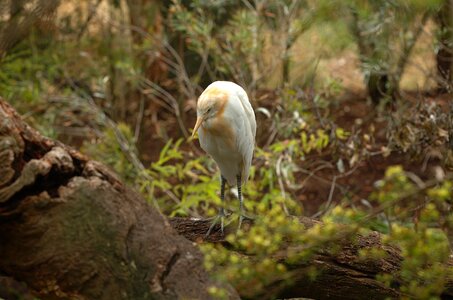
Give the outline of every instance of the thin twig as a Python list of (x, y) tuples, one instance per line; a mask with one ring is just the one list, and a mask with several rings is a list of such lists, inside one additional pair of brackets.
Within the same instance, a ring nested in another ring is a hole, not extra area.
[(137, 142), (139, 139), (140, 132), (144, 114), (144, 106), (145, 108), (143, 95), (141, 95), (140, 100), (139, 112), (137, 116), (137, 120), (135, 128), (134, 137), (134, 142)]
[(280, 188), (283, 200), (281, 201), (281, 205), (283, 210), (288, 217), (290, 215), (287, 207), (285, 203), (286, 199), (286, 194), (284, 184), (282, 178), (283, 174), (282, 176), (281, 164), (284, 156), (282, 155), (280, 155), (276, 163), (276, 172), (277, 178)]
[(329, 194), (328, 200), (323, 210), (318, 212), (312, 216), (312, 218), (316, 218), (321, 216), (325, 214), (329, 209), (331, 205), (333, 198), (333, 193), (334, 193), (337, 176), (334, 176), (332, 182)]

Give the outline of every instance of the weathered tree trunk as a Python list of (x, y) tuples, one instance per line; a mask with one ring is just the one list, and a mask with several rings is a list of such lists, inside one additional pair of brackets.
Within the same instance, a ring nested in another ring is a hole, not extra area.
[[(310, 262), (295, 264), (287, 264), (288, 271), (292, 272), (291, 282), (278, 286), (279, 284), (266, 288), (266, 294), (256, 296), (255, 299), (274, 299), (275, 295), (269, 292), (276, 289), (277, 298), (281, 299), (305, 297), (316, 299), (342, 299), (347, 300), (360, 299), (399, 299), (403, 295), (396, 289), (391, 288), (376, 280), (376, 275), (385, 273), (392, 274), (398, 272), (402, 259), (399, 249), (382, 243), (380, 234), (376, 231), (367, 236), (358, 235), (351, 239), (347, 239), (337, 242), (342, 245), (341, 250), (333, 254), (327, 249), (321, 249)], [(204, 235), (210, 225), (210, 221), (182, 218), (174, 218), (170, 220), (172, 225), (180, 234), (193, 241), (198, 241), (204, 239)], [(380, 259), (367, 259), (359, 258), (359, 250), (369, 248), (383, 249), (387, 254), (386, 258)], [(442, 299), (453, 299), (453, 278), (448, 278), (446, 288), (442, 295)], [(300, 217), (299, 220), (307, 229), (320, 222), (306, 217)], [(209, 237), (209, 241), (227, 243), (217, 230)], [(315, 280), (309, 278), (308, 271), (310, 267), (320, 271)], [(453, 258), (448, 262), (453, 268)], [(284, 257), (278, 259), (284, 261)]]
[[(371, 99), (374, 105), (378, 105), (383, 97), (388, 96), (389, 86), (390, 82), (388, 74), (386, 72), (378, 71), (371, 69), (368, 76), (364, 76), (364, 79), (367, 90), (367, 92)], [(351, 21), (349, 25), (352, 33), (355, 38), (358, 47), (359, 57), (361, 61), (362, 66), (367, 63), (367, 59), (372, 57), (375, 51), (375, 47), (373, 44), (367, 43), (362, 35), (362, 31), (360, 27), (360, 22), (358, 13), (355, 8), (351, 8), (350, 11), (352, 17)]]
[[(403, 36), (409, 35), (413, 38), (405, 38), (405, 42), (402, 45), (401, 54), (397, 57), (395, 69), (394, 70), (388, 66), (383, 67), (378, 64), (379, 68), (369, 67), (370, 62), (375, 65), (377, 61), (385, 60), (383, 55), (379, 53), (379, 44), (388, 43), (392, 40), (389, 34), (389, 28), (382, 30), (388, 34), (383, 34), (378, 41), (374, 41), (364, 36), (358, 11), (352, 7), (350, 9), (351, 17), (350, 28), (351, 32), (355, 38), (358, 48), (359, 56), (364, 74), (364, 79), (367, 91), (374, 105), (378, 105), (383, 99), (388, 98), (394, 103), (398, 99), (400, 94), (399, 85), (409, 58), (412, 51), (418, 39), (422, 33), (426, 23), (431, 15), (428, 11), (420, 16), (420, 21), (414, 24), (418, 24), (411, 30), (407, 28), (400, 34)], [(373, 9), (377, 11), (380, 9), (377, 1)]]
[[(24, 123), (9, 105), (0, 99), (0, 294), (0, 298), (10, 299), (16, 295), (28, 295), (16, 289), (28, 289), (30, 293), (42, 299), (209, 299), (208, 286), (216, 285), (203, 268), (202, 254), (186, 239), (178, 235), (165, 219), (139, 196), (119, 181), (111, 171), (62, 144), (45, 138)], [(233, 289), (228, 287), (232, 298), (239, 298)]]

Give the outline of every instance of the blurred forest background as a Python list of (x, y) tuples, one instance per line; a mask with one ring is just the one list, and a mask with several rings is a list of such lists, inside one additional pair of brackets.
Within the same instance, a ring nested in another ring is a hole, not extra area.
[[(214, 80), (229, 80), (240, 84), (248, 92), (257, 117), (257, 145), (250, 180), (245, 188), (245, 204), (250, 214), (258, 216), (252, 229), (228, 239), (234, 246), (254, 253), (260, 262), (241, 260), (220, 245), (203, 245), (208, 269), (215, 269), (217, 275), (235, 285), (242, 295), (259, 295), (269, 281), (283, 286), (288, 271), (281, 263), (265, 259), (288, 246), (287, 241), (311, 245), (294, 255), (296, 259), (309, 259), (312, 249), (337, 241), (338, 223), (344, 224), (343, 233), (376, 230), (386, 235), (386, 242), (398, 245), (406, 259), (399, 274), (384, 274), (378, 279), (391, 286), (398, 279), (398, 288), (410, 296), (435, 297), (441, 293), (445, 278), (452, 275), (452, 270), (444, 265), (449, 256), (453, 238), (453, 218), (451, 214), (453, 125), (452, 112), (453, 0), (218, 0), (214, 1), (102, 0), (0, 0), (0, 95), (20, 112), (26, 121), (49, 137), (60, 140), (109, 165), (125, 180), (141, 191), (151, 204), (168, 216), (212, 217), (220, 204), (218, 171), (213, 161), (202, 152), (197, 141), (189, 138), (196, 118), (196, 100), (206, 86)], [(321, 219), (325, 225), (299, 232), (285, 214), (310, 216)], [(227, 208), (236, 212), (235, 190), (230, 190)], [(220, 297), (223, 291), (211, 291)]]

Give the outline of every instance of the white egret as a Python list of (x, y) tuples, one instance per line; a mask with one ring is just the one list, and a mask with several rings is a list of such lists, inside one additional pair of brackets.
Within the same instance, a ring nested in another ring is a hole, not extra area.
[[(230, 186), (237, 185), (238, 196), (240, 207), (240, 213), (238, 229), (240, 228), (243, 220), (245, 218), (241, 188), (248, 178), (253, 155), (256, 132), (256, 123), (254, 111), (251, 105), (247, 95), (243, 88), (233, 82), (223, 81), (216, 81), (209, 85), (200, 96), (197, 103), (197, 120), (192, 135), (193, 137), (198, 130), (200, 144), (203, 150), (207, 152), (215, 161), (219, 167), (221, 174), (221, 188), (220, 197), (223, 205), (225, 197), (225, 185), (227, 181)], [(208, 236), (212, 229), (220, 218), (222, 234), (223, 234), (225, 211), (223, 206), (222, 206), (207, 233)]]

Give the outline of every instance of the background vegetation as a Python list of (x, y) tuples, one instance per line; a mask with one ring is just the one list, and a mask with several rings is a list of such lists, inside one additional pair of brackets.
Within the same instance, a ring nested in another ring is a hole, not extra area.
[[(246, 89), (254, 106), (258, 122), (257, 145), (250, 180), (245, 188), (246, 210), (256, 217), (254, 228), (227, 237), (229, 248), (218, 245), (200, 245), (206, 255), (206, 267), (233, 284), (246, 297), (259, 297), (265, 284), (274, 283), (278, 292), (292, 275), (285, 265), (270, 258), (283, 251), (293, 261), (309, 260), (315, 249), (327, 245), (334, 251), (337, 239), (376, 230), (384, 234), (384, 241), (401, 247), (404, 260), (400, 274), (381, 274), (378, 279), (412, 297), (436, 299), (452, 270), (445, 265), (452, 243), (453, 218), (451, 214), (453, 121), (452, 117), (453, 5), (451, 0), (320, 0), (251, 1), (219, 0), (215, 1), (101, 0), (68, 1), (48, 0), (5, 0), (0, 2), (0, 95), (22, 113), (25, 119), (48, 136), (65, 142), (112, 167), (163, 213), (172, 216), (208, 217), (214, 215), (220, 203), (217, 166), (200, 149), (197, 141), (189, 138), (195, 118), (196, 98), (210, 82), (221, 79), (235, 81)], [(321, 219), (324, 224), (303, 230), (288, 215), (304, 215)], [(230, 189), (227, 210), (236, 212), (235, 189)], [(232, 250), (253, 255), (253, 260), (232, 254)], [(371, 251), (363, 256), (378, 256), (384, 254)], [(224, 292), (213, 289), (212, 293), (220, 297)]]

